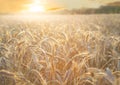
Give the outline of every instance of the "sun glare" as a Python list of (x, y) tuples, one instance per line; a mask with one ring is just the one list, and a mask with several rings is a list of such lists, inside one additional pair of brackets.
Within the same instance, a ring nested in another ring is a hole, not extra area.
[(28, 8), (28, 12), (44, 12), (45, 10), (43, 6), (36, 5), (32, 5)]
[(35, 0), (31, 3), (26, 5), (26, 9), (22, 12), (36, 13), (43, 12), (45, 12), (45, 7), (41, 5), (40, 0)]

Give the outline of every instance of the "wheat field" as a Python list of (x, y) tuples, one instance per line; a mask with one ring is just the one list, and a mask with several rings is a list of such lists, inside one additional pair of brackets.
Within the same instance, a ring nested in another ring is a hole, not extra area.
[(6, 15), (0, 16), (0, 85), (120, 85), (120, 19), (120, 14), (111, 14), (107, 15), (103, 14), (104, 15), (50, 15), (32, 16)]

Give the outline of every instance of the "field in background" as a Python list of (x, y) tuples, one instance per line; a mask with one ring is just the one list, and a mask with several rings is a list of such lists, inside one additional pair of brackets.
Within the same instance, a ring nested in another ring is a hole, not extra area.
[(13, 15), (15, 16), (6, 15), (0, 16), (0, 85), (120, 85), (120, 15), (106, 15), (51, 15), (32, 16), (32, 15), (27, 16)]

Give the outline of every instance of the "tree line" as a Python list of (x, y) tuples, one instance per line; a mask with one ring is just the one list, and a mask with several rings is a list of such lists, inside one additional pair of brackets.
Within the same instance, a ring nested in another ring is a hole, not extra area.
[(67, 10), (63, 10), (61, 13), (65, 14), (63, 13), (68, 14), (98, 14), (96, 13), (101, 14), (99, 13), (103, 14), (102, 13), (108, 14), (113, 13), (120, 13), (120, 6), (102, 6), (98, 8), (85, 8), (79, 9)]

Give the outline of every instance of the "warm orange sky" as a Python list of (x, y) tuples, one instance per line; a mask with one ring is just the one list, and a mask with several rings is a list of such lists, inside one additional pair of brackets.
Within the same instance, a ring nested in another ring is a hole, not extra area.
[[(120, 1), (120, 0), (36, 0), (38, 1), (41, 3), (39, 4), (45, 7), (49, 7), (47, 8), (52, 7), (65, 7), (67, 9), (77, 8), (86, 7), (97, 7), (101, 5), (102, 4), (103, 4), (116, 1)], [(0, 0), (0, 13), (8, 13), (13, 12), (20, 11), (25, 9), (25, 5), (32, 4), (35, 0)]]

